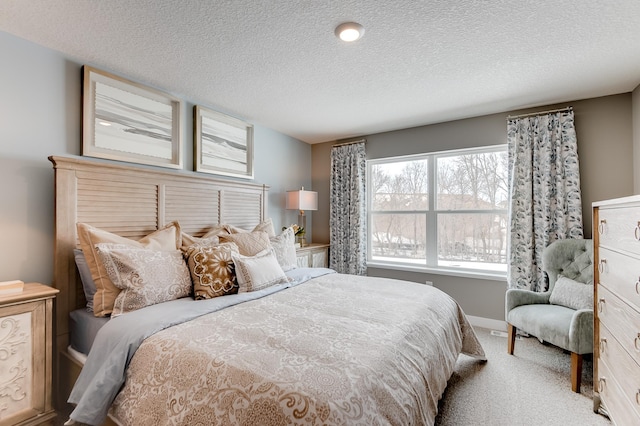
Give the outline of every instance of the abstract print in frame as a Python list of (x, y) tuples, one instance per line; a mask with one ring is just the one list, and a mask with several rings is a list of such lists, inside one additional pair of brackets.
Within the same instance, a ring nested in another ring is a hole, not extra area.
[(243, 121), (200, 106), (194, 106), (194, 170), (202, 172), (244, 178), (253, 179), (253, 126)]
[(173, 168), (182, 168), (180, 117), (181, 101), (165, 93), (84, 65), (83, 70), (83, 132), (82, 155), (93, 157)]

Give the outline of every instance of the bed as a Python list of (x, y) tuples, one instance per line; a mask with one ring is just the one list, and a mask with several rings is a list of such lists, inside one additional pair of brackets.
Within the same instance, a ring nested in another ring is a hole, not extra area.
[[(77, 405), (68, 423), (102, 424), (108, 418), (119, 424), (433, 424), (439, 401), (460, 352), (484, 361), (484, 353), (462, 310), (452, 298), (430, 286), (388, 279), (342, 275), (325, 268), (293, 268), (285, 271), (286, 279), (269, 286), (205, 300), (184, 297), (143, 307), (95, 324), (90, 316), (76, 314), (86, 303), (73, 251), (80, 247), (76, 223), (85, 223), (135, 241), (176, 221), (183, 232), (196, 238), (205, 236), (212, 225), (220, 223), (250, 231), (266, 221), (268, 186), (221, 180), (193, 173), (164, 171), (75, 158), (51, 157), (56, 173), (56, 218), (55, 287), (61, 291), (57, 303), (58, 392)], [(72, 343), (77, 334), (89, 335), (90, 343)]]

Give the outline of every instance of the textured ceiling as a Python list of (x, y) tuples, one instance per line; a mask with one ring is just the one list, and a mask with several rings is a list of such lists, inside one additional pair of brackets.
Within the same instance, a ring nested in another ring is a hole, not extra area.
[[(163, 90), (174, 95), (276, 130), (309, 143), (314, 143), (516, 109), (632, 91), (640, 82), (640, 0), (489, 0), (485, 1), (323, 0), (188, 0), (1, 0), (0, 5), (0, 30), (61, 52), (75, 60)], [(333, 35), (334, 27), (345, 21), (359, 21), (366, 29), (363, 39), (348, 45)]]

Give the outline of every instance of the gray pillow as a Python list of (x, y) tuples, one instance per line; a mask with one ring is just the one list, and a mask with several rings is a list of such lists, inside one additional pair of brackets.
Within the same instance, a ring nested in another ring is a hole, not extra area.
[(577, 310), (582, 309), (593, 309), (593, 285), (581, 283), (563, 276), (559, 274), (557, 280), (552, 290), (549, 301), (552, 304), (560, 305)]
[(86, 307), (89, 312), (93, 312), (93, 302), (94, 296), (97, 290), (96, 286), (93, 280), (90, 270), (83, 253), (81, 249), (74, 249), (74, 253), (75, 261), (81, 280), (86, 300)]

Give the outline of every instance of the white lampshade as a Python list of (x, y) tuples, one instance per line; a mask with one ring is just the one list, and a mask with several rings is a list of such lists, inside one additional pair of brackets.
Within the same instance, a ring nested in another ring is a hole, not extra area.
[(305, 210), (317, 210), (318, 206), (318, 196), (317, 192), (304, 190), (304, 186), (301, 190), (287, 191), (286, 204), (286, 209), (292, 209), (304, 211)]

